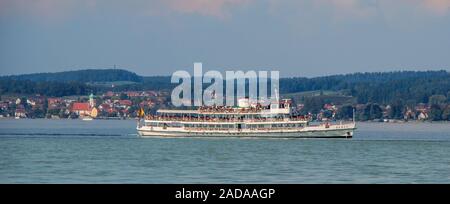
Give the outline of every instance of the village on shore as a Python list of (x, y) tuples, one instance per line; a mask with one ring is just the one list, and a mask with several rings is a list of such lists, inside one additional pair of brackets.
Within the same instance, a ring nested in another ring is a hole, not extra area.
[(39, 95), (27, 96), (2, 96), (0, 103), (0, 118), (6, 118), (10, 117), (17, 118), (37, 118), (60, 119), (68, 118), (71, 119), (91, 117), (98, 119), (119, 119), (134, 118), (139, 107), (144, 107), (149, 111), (157, 107), (160, 107), (167, 103), (167, 93), (163, 92), (145, 91), (139, 91), (115, 92), (109, 91), (101, 95), (77, 96), (55, 97), (47, 97)]
[[(17, 118), (15, 119), (25, 118), (69, 119), (84, 118), (88, 117), (96, 119), (125, 119), (136, 118), (139, 109), (143, 108), (146, 113), (155, 113), (157, 109), (170, 107), (170, 93), (166, 91), (131, 91), (115, 92), (109, 91), (99, 95), (90, 94), (86, 96), (48, 97), (39, 95), (25, 96), (12, 96), (2, 95), (0, 99), (0, 118)], [(294, 112), (301, 113), (317, 121), (342, 120), (351, 120), (353, 117), (353, 109), (356, 109), (356, 121), (391, 122), (418, 121), (431, 121), (450, 120), (450, 104), (439, 105), (419, 103), (412, 107), (406, 106), (398, 107), (394, 105), (363, 104), (347, 105), (337, 105), (330, 103), (325, 104), (319, 104), (320, 110), (316, 113), (312, 113), (304, 110), (306, 104), (295, 104), (295, 108)]]

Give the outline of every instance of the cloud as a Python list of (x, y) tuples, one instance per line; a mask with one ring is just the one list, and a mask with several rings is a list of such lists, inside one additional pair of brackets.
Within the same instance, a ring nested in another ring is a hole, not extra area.
[(93, 0), (0, 0), (0, 15), (25, 16), (31, 16), (34, 20), (36, 16), (38, 18), (35, 20), (47, 20), (56, 21), (64, 19), (64, 18), (76, 14), (79, 9), (87, 10), (85, 9), (93, 9), (97, 1)]
[(339, 19), (344, 19), (348, 17), (354, 18), (355, 17), (361, 18), (368, 17), (372, 16), (376, 14), (376, 6), (375, 4), (371, 4), (369, 3), (373, 1), (363, 0), (318, 0), (314, 2), (316, 2), (316, 6), (319, 7), (323, 7), (327, 6), (332, 8), (334, 12), (334, 16)]
[(230, 17), (229, 8), (234, 7), (248, 5), (252, 0), (167, 0), (163, 2), (165, 2), (169, 9), (182, 13), (187, 14), (198, 14), (206, 16), (211, 16), (221, 18), (226, 18)]
[(445, 15), (449, 12), (450, 8), (450, 0), (425, 0), (421, 3), (423, 3), (425, 8), (439, 15)]
[(231, 15), (231, 9), (249, 4), (256, 1), (254, 0), (135, 0), (127, 2), (116, 0), (0, 0), (0, 14), (19, 15), (29, 15), (41, 17), (59, 17), (71, 14), (75, 15), (77, 11), (89, 9), (98, 9), (106, 7), (111, 8), (125, 8), (130, 10), (131, 12), (139, 14), (139, 13), (159, 15), (169, 15), (174, 13), (183, 14), (195, 14), (219, 18), (229, 18)]
[[(331, 6), (335, 13), (336, 17), (340, 18), (343, 17), (368, 17), (376, 15), (378, 9), (400, 10), (409, 9), (409, 12), (418, 14), (417, 11), (425, 12), (429, 15), (435, 15), (440, 16), (449, 14), (450, 8), (450, 0), (394, 0), (396, 1), (388, 0), (315, 0), (316, 4), (323, 7), (327, 6)], [(379, 5), (389, 5), (390, 8), (383, 7)]]
[[(59, 18), (63, 16), (76, 15), (81, 11), (88, 10), (97, 11), (94, 9), (117, 8), (126, 8), (134, 14), (145, 13), (150, 13), (156, 15), (170, 15), (174, 13), (188, 15), (198, 15), (224, 19), (232, 17), (232, 10), (244, 6), (254, 6), (261, 3), (268, 2), (278, 8), (283, 7), (290, 7), (293, 5), (299, 5), (295, 8), (301, 13), (304, 5), (312, 5), (315, 10), (322, 10), (331, 11), (336, 19), (363, 18), (377, 15), (378, 4), (391, 5), (390, 10), (419, 9), (432, 15), (440, 16), (447, 15), (450, 10), (450, 0), (346, 0), (135, 0), (127, 2), (116, 0), (0, 0), (0, 15), (27, 15), (52, 18)], [(411, 11), (416, 13), (416, 10)]]

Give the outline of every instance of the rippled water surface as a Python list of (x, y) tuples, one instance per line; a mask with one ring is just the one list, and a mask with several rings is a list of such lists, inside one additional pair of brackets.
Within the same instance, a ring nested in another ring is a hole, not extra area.
[(154, 138), (148, 139), (138, 138), (135, 131), (135, 121), (129, 120), (116, 121), (98, 120), (91, 121), (71, 120), (26, 120), (0, 119), (0, 183), (450, 183), (450, 123), (401, 123), (397, 124), (375, 123), (358, 123), (358, 128), (353, 139), (248, 139), (226, 138), (215, 139), (197, 138)]

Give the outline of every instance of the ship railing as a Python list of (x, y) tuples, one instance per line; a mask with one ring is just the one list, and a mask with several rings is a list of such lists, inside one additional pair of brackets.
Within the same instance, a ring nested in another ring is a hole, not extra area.
[(183, 129), (187, 130), (204, 131), (228, 131), (235, 130), (235, 128), (228, 128), (230, 129), (224, 128), (198, 128), (186, 127)]
[(149, 117), (145, 118), (148, 120), (169, 121), (179, 121), (200, 122), (277, 122), (298, 121), (309, 121), (308, 119), (304, 118), (276, 118), (256, 119), (244, 119), (230, 118), (226, 119), (214, 118), (197, 118), (177, 117)]
[(245, 108), (235, 109), (237, 108), (228, 107), (224, 106), (208, 107), (203, 106), (198, 109), (199, 112), (204, 113), (255, 113), (260, 112), (264, 110), (269, 110), (269, 108), (267, 107), (261, 106)]
[[(192, 131), (228, 131), (239, 130), (236, 128), (210, 128), (188, 127), (184, 127), (185, 130)], [(281, 128), (279, 127), (276, 127), (272, 128), (245, 128), (240, 130), (256, 130), (263, 131), (280, 130), (298, 130), (304, 128), (302, 127), (285, 127)]]

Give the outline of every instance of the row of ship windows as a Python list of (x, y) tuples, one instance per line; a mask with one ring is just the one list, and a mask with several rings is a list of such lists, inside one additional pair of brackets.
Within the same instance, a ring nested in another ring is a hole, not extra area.
[[(170, 123), (158, 123), (153, 122), (149, 123), (146, 123), (147, 126), (158, 127), (176, 127), (195, 128), (234, 128), (238, 125), (230, 124), (190, 124)], [(284, 127), (287, 128), (302, 127), (305, 125), (302, 123), (287, 123), (283, 124), (256, 124), (242, 125), (241, 128), (280, 128)]]

